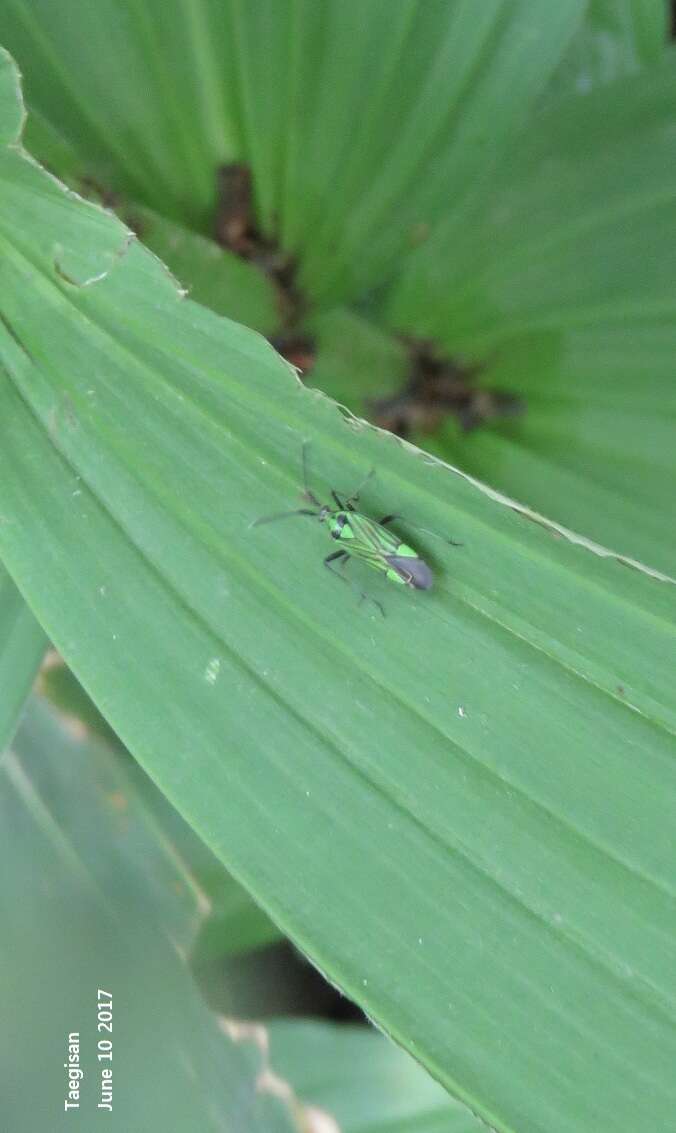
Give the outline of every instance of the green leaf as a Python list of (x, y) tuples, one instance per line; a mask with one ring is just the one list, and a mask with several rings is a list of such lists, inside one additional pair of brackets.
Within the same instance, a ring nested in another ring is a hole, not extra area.
[(144, 245), (159, 256), (187, 289), (192, 299), (206, 305), (219, 314), (227, 316), (263, 333), (271, 334), (279, 325), (281, 317), (273, 284), (259, 269), (220, 247), (214, 242), (205, 238), (145, 207), (131, 205), (125, 211), (129, 223), (133, 225)]
[(126, 751), (117, 755), (117, 762), (123, 761), (118, 774), (127, 776), (128, 792), (135, 796), (137, 806), (145, 811), (146, 821), (182, 873), (182, 886), (198, 895), (202, 916), (194, 934), (185, 944), (191, 949), (190, 961), (193, 965), (241, 954), (279, 940), (280, 934), (276, 927), (179, 814), (138, 765), (133, 762)]
[(297, 1096), (306, 1104), (333, 1116), (341, 1133), (428, 1133), (485, 1133), (486, 1125), (457, 1103), (410, 1058), (383, 1037), (363, 1027), (349, 1026), (329, 1026), (315, 1022), (273, 1020), (267, 1027), (270, 1043), (270, 1061), (275, 1070), (291, 1083)]
[(316, 357), (309, 372), (303, 377), (306, 384), (320, 389), (356, 414), (366, 415), (370, 399), (374, 399), (394, 393), (405, 381), (407, 360), (404, 346), (385, 330), (344, 308), (334, 308), (305, 320), (303, 328), (309, 335), (316, 349)]
[(69, 724), (79, 735), (82, 731), (107, 745), (109, 761), (119, 764), (115, 773), (125, 781), (125, 795), (134, 795), (137, 809), (145, 811), (145, 820), (180, 868), (183, 878), (180, 884), (196, 894), (201, 905), (208, 908), (199, 925), (199, 939), (185, 942), (198, 951), (200, 961), (238, 954), (271, 942), (279, 938), (278, 930), (186, 823), (128, 753), (72, 673), (54, 653), (49, 664), (43, 665), (39, 685), (41, 693), (66, 716)]
[[(11, 739), (22, 708), (35, 676), (46, 647), (45, 635), (24, 602), (12, 581), (0, 566), (0, 752)], [(0, 512), (0, 525), (6, 521)]]
[(586, 94), (595, 87), (659, 62), (666, 48), (669, 20), (669, 4), (661, 0), (590, 0), (585, 17), (575, 34), (563, 59), (547, 90), (547, 99), (554, 99), (570, 93)]
[[(263, 339), (183, 298), (153, 256), (130, 240), (118, 220), (70, 196), (15, 149), (0, 164), (0, 422), (0, 548), (5, 563), (55, 643), (120, 737), (205, 841), (304, 951), (456, 1095), (499, 1130), (667, 1127), (674, 1110), (673, 816), (676, 794), (674, 759), (674, 587), (528, 517), (465, 478), (344, 417), (326, 398), (304, 389)], [(302, 439), (310, 439), (312, 483), (324, 499), (332, 486), (349, 490), (373, 464), (378, 470), (361, 503), (374, 516), (396, 509), (416, 523), (463, 541), (456, 549), (400, 523), (437, 572), (432, 593), (403, 593), (373, 575), (368, 587), (388, 607), (385, 620), (320, 567), (330, 544), (310, 521), (250, 529), (255, 518), (294, 505)]]
[(198, 927), (185, 943), (199, 952), (199, 963), (245, 952), (277, 940), (280, 934), (273, 924), (186, 823), (126, 750), (72, 673), (57, 655), (53, 654), (40, 673), (39, 689), (43, 696), (65, 716), (69, 726), (77, 733), (92, 737), (106, 745), (108, 762), (116, 766), (114, 772), (124, 785), (124, 795), (134, 797), (136, 810), (144, 813), (144, 820), (175, 863), (182, 878), (179, 887), (193, 893), (203, 912)]
[(75, 144), (96, 178), (170, 218), (208, 233), (215, 199), (216, 168), (225, 161), (244, 160), (252, 169), (259, 213), (265, 230), (299, 258), (299, 285), (315, 301), (343, 300), (381, 283), (392, 267), (458, 199), (463, 199), (504, 153), (562, 57), (585, 11), (582, 0), (554, 0), (534, 6), (527, 0), (439, 0), (421, 5), (415, 0), (336, 0), (318, 5), (312, 0), (227, 0), (208, 0), (189, 7), (177, 0), (103, 0), (94, 7), (85, 0), (1, 0), (4, 43), (14, 52), (26, 77), (28, 102)]
[[(50, 0), (27, 3), (2, 0), (3, 40), (15, 53), (31, 91), (31, 101), (87, 162), (87, 169), (96, 179), (176, 220), (199, 227), (206, 225), (215, 200), (215, 166), (235, 151), (221, 107), (215, 103), (209, 78), (216, 44), (200, 11), (173, 1), (144, 5), (107, 0), (96, 3), (54, 3)], [(230, 37), (220, 36), (223, 67), (228, 67)]]
[(392, 297), (389, 315), (392, 325), (436, 337), (454, 352), (482, 359), (512, 337), (536, 330), (561, 330), (612, 323), (620, 325), (676, 321), (676, 301), (673, 296), (676, 180), (676, 159), (672, 139), (676, 79), (670, 53), (666, 63), (636, 77), (611, 84), (584, 98), (569, 98), (554, 106), (510, 155), (497, 180), (443, 223), (435, 237), (411, 259), (410, 267)]
[(151, 208), (117, 193), (106, 192), (88, 176), (86, 163), (53, 125), (41, 116), (31, 116), (27, 122), (26, 143), (52, 171), (57, 171), (68, 187), (88, 198), (114, 209), (118, 216), (134, 230), (146, 247), (159, 256), (194, 299), (225, 315), (264, 333), (274, 333), (280, 322), (279, 297), (272, 282), (260, 269), (179, 223), (171, 220)]
[[(1, 849), (4, 866), (0, 895), (5, 947), (13, 962), (4, 965), (0, 988), (12, 1026), (3, 1028), (2, 1063), (13, 1085), (3, 1101), (5, 1125), (17, 1133), (51, 1127), (91, 1130), (107, 1112), (99, 1109), (102, 1068), (112, 1068), (114, 1128), (153, 1131), (213, 1127), (216, 1113), (219, 1127), (261, 1133), (300, 1133), (302, 1114), (288, 1089), (286, 1096), (260, 1086), (266, 1063), (256, 1043), (241, 1042), (206, 1009), (176, 948), (189, 938), (203, 911), (168, 848), (157, 841), (119, 766), (102, 746), (73, 739), (42, 706), (34, 702), (0, 768)], [(79, 1109), (64, 1110), (67, 1088), (68, 1035), (78, 1031), (82, 1078)], [(112, 1061), (98, 1060), (100, 1041), (112, 1043)], [(103, 1010), (103, 1025), (97, 1025), (97, 1005)]]
[(3, 146), (11, 144), (18, 138), (22, 130), (25, 116), (21, 96), (18, 72), (13, 62), (4, 51), (0, 57), (0, 142)]
[(117, 735), (87, 695), (82, 687), (57, 653), (53, 650), (47, 657), (41, 669), (37, 690), (63, 716), (70, 718), (70, 723), (78, 730), (109, 745), (113, 750), (124, 750)]
[[(284, 243), (300, 254), (300, 285), (322, 301), (347, 298), (383, 282), (396, 262), (429, 233), (430, 226), (454, 203), (470, 193), (476, 180), (492, 169), (515, 135), (559, 59), (581, 15), (582, 5), (572, 2), (537, 6), (524, 2), (476, 4), (466, 0), (450, 4), (384, 3), (332, 5), (329, 33), (321, 51), (324, 11), (308, 4), (303, 22), (300, 61), (284, 136), (289, 137), (284, 195), (279, 203)], [(307, 167), (313, 170), (312, 186), (308, 186)]]
[(452, 422), (435, 438), (423, 438), (428, 449), (509, 495), (624, 554), (666, 572), (672, 572), (676, 553), (676, 533), (672, 520), (675, 467), (673, 437), (676, 402), (673, 379), (673, 359), (676, 348), (676, 326), (659, 320), (623, 327), (614, 324), (529, 335), (508, 343), (481, 374), (482, 385), (515, 394), (526, 407), (523, 417), (464, 435)]
[[(416, 421), (430, 415), (430, 407), (422, 401), (417, 407), (417, 419), (406, 393), (411, 363), (403, 342), (351, 312), (335, 310), (312, 319), (316, 357), (305, 381), (327, 392), (356, 415), (374, 416), (377, 401), (391, 398), (391, 416), (396, 420), (397, 412), (407, 421), (409, 439), (509, 496), (614, 550), (668, 573), (672, 571), (676, 550), (676, 531), (672, 522), (674, 467), (673, 423), (676, 412), (673, 366), (676, 339), (673, 327), (660, 320), (622, 328), (614, 324), (528, 334), (507, 342), (473, 379), (474, 387), (513, 394), (523, 408), (515, 417), (485, 423), (474, 431), (464, 432), (453, 415), (431, 433), (414, 428)], [(395, 402), (404, 393), (400, 409)]]
[(619, 552), (672, 574), (676, 541), (673, 522), (674, 423), (673, 358), (676, 347), (676, 306), (674, 301), (676, 165), (671, 137), (676, 80), (671, 63), (583, 98), (568, 99), (549, 112), (506, 164), (495, 188), (478, 195), (470, 210), (448, 222), (435, 251), (419, 253), (393, 296), (388, 316), (392, 326), (441, 340), (452, 356), (483, 361), (480, 385), (510, 391), (523, 401), (523, 417), (464, 438), (453, 424), (440, 437), (424, 441), (434, 452), (531, 507)]

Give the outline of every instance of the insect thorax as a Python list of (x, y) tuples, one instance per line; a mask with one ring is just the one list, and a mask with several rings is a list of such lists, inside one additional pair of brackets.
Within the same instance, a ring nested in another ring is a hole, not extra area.
[(329, 513), (326, 517), (326, 522), (329, 532), (334, 539), (348, 540), (354, 538), (354, 534), (351, 523), (351, 517), (349, 512), (343, 511), (335, 511)]

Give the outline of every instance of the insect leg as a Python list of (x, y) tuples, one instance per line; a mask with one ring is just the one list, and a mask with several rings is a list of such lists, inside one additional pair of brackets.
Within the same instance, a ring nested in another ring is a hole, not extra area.
[(360, 597), (360, 603), (365, 600), (373, 602), (379, 609), (383, 617), (385, 617), (385, 612), (381, 603), (356, 587), (348, 578), (331, 564), (339, 560), (343, 560), (342, 564), (343, 568), (349, 560), (349, 555), (347, 551), (339, 550), (329, 555), (323, 560), (326, 567), (333, 573), (352, 588), (358, 590)]
[(332, 562), (343, 559), (347, 559), (349, 557), (347, 552), (343, 550), (339, 550), (332, 553), (324, 559), (324, 565), (335, 573), (337, 573), (330, 565)]
[(418, 525), (413, 524), (400, 514), (389, 514), (378, 521), (381, 526), (385, 526), (395, 520), (402, 520), (406, 525), (411, 527), (415, 530), (419, 530), (436, 538), (438, 538), (451, 545), (459, 547), (465, 544), (453, 540)]

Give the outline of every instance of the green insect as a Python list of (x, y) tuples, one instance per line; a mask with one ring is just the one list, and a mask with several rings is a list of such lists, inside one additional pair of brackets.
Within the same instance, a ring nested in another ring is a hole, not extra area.
[[(308, 486), (307, 467), (307, 441), (302, 449), (303, 478), (304, 484), (303, 499), (314, 507), (297, 509), (260, 518), (251, 525), (255, 526), (295, 516), (310, 516), (325, 524), (331, 537), (339, 544), (339, 548), (325, 557), (324, 565), (349, 585), (349, 580), (335, 568), (338, 563), (343, 569), (351, 558), (360, 560), (381, 573), (391, 582), (418, 590), (429, 590), (433, 584), (433, 575), (429, 566), (414, 549), (400, 539), (388, 526), (392, 521), (404, 518), (396, 514), (388, 514), (376, 522), (356, 510), (362, 488), (375, 474), (375, 469), (371, 470), (356, 490), (343, 499), (335, 490), (330, 491), (336, 507), (322, 503)], [(360, 591), (361, 600), (370, 599), (385, 615), (381, 603)], [(453, 546), (463, 545), (444, 539)]]

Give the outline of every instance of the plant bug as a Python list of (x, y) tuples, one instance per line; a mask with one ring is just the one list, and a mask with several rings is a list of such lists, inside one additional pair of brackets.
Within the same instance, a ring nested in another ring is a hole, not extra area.
[[(335, 507), (321, 502), (309, 487), (307, 472), (307, 441), (302, 447), (303, 485), (302, 499), (313, 506), (274, 514), (255, 520), (251, 527), (299, 515), (313, 517), (325, 524), (330, 536), (339, 544), (339, 548), (325, 557), (324, 565), (349, 585), (349, 580), (335, 568), (338, 563), (343, 569), (351, 558), (360, 560), (381, 573), (391, 582), (418, 590), (429, 590), (433, 584), (433, 575), (429, 566), (413, 548), (399, 538), (388, 526), (393, 521), (404, 517), (393, 513), (375, 521), (360, 513), (356, 508), (362, 488), (376, 473), (372, 468), (357, 489), (348, 496), (341, 497), (336, 490), (330, 491)], [(385, 614), (381, 603), (360, 591), (360, 600), (369, 599)], [(443, 540), (455, 546), (463, 545), (450, 540)]]

